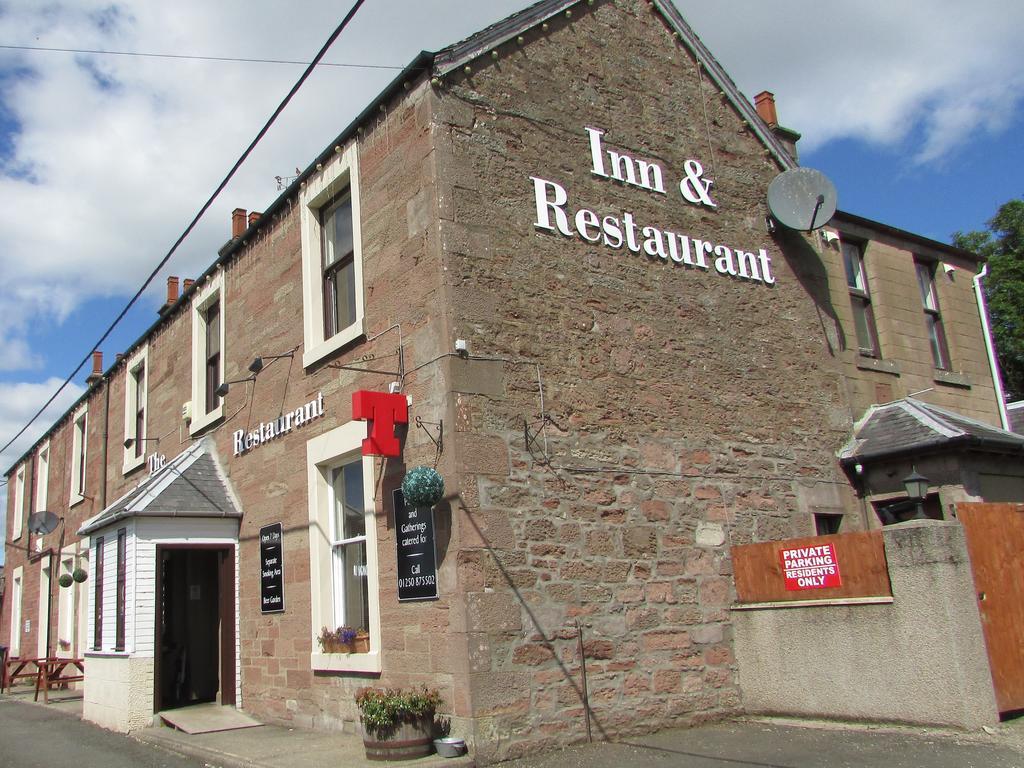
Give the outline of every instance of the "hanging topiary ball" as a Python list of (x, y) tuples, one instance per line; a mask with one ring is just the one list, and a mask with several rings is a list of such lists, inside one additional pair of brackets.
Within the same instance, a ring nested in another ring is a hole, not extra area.
[(80, 568), (75, 568), (71, 576), (74, 581), (80, 583), (84, 583), (87, 579), (87, 573), (84, 569)]
[(402, 482), (402, 492), (406, 504), (415, 507), (429, 507), (434, 505), (444, 496), (444, 480), (435, 469), (425, 466), (420, 466), (409, 470)]
[(59, 585), (63, 588), (67, 588), (71, 586), (74, 582), (71, 574), (64, 573), (60, 575), (58, 581)]

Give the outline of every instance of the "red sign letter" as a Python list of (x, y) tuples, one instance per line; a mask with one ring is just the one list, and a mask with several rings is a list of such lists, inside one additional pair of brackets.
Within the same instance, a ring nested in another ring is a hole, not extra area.
[(353, 419), (370, 421), (370, 435), (362, 442), (362, 454), (390, 457), (400, 457), (400, 441), (395, 437), (394, 430), (395, 424), (408, 424), (408, 405), (405, 395), (373, 391), (360, 390), (352, 393)]

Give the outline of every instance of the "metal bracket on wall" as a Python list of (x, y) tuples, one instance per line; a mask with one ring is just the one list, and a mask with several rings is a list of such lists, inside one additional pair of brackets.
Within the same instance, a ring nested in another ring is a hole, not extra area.
[[(555, 423), (545, 414), (540, 421), (539, 426), (536, 430), (531, 432), (531, 425), (524, 416), (523, 423), (524, 442), (527, 452), (536, 458), (533, 453), (533, 448), (539, 439), (544, 436), (544, 428), (550, 423)], [(551, 463), (546, 451), (546, 440), (543, 455), (543, 460), (545, 464)]]
[[(434, 442), (438, 454), (443, 453), (443, 419), (436, 423), (425, 421), (418, 415), (415, 419), (415, 425), (424, 431), (429, 438)], [(433, 435), (428, 427), (436, 427), (437, 437)]]

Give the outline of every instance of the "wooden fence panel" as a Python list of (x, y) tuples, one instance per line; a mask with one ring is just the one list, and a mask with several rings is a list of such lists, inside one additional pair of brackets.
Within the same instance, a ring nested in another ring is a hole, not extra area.
[[(892, 595), (881, 530), (874, 530), (767, 542), (737, 546), (731, 549), (738, 603), (791, 602), (830, 599), (872, 597), (888, 597)], [(817, 547), (826, 544), (833, 546), (841, 580), (840, 586), (794, 590), (788, 590), (780, 553), (785, 549)]]
[(1024, 709), (1024, 504), (959, 503), (957, 507), (957, 514), (964, 528), (973, 571), (998, 708), (1001, 713)]

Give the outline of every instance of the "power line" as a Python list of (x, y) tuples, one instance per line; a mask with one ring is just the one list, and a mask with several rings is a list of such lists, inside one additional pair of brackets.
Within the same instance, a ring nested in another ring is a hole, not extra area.
[(327, 51), (341, 33), (345, 29), (365, 0), (356, 0), (352, 7), (284, 98), (261, 129), (166, 254), (153, 270), (143, 284), (77, 366), (54, 393), (21, 430), (0, 449), (0, 454), (11, 446), (55, 400), (87, 362), (153, 281), (159, 272), (167, 263), (226, 186), (314, 70)]
[[(310, 62), (297, 60), (212, 56), (105, 50), (47, 47), (37, 46), (0, 44), (0, 49), (9, 50), (18, 50), (42, 52), (57, 52), (81, 54), (191, 60), (248, 63), (299, 65), (309, 65)], [(315, 62), (316, 66), (350, 68), (394, 70), (401, 70), (402, 66), (324, 62)]]

